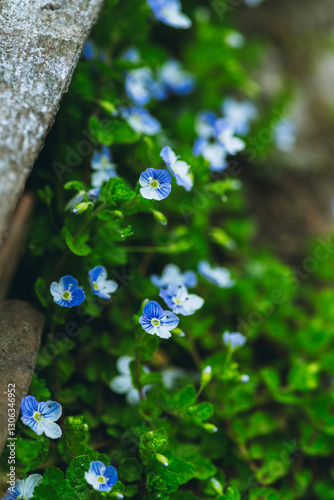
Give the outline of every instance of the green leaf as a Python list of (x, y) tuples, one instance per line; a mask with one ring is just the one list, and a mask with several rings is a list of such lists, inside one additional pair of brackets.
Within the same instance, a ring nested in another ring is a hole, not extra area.
[(50, 391), (45, 387), (46, 383), (47, 382), (43, 379), (37, 378), (37, 375), (34, 373), (32, 377), (31, 386), (30, 384), (29, 394), (33, 396), (40, 402), (46, 401), (50, 399), (51, 395)]
[(85, 454), (87, 451), (87, 446), (86, 444), (88, 439), (89, 433), (88, 425), (84, 421), (82, 416), (69, 416), (65, 418), (63, 438), (60, 443), (60, 447), (67, 458), (71, 458), (76, 456)]
[(150, 493), (154, 493), (156, 496), (156, 498), (164, 498), (173, 492), (177, 491), (179, 484), (178, 479), (176, 474), (169, 470), (169, 467), (163, 467), (159, 462), (155, 462), (148, 467), (147, 482), (147, 488)]
[(220, 496), (219, 496), (217, 500), (240, 500), (241, 497), (239, 491), (236, 489), (232, 487), (228, 487), (225, 494)]
[(71, 181), (70, 181), (64, 184), (64, 189), (68, 190), (73, 189), (77, 190), (78, 191), (85, 191), (86, 189), (83, 183), (79, 181), (75, 180)]
[(71, 215), (66, 218), (65, 225), (62, 231), (62, 234), (70, 250), (75, 254), (79, 256), (83, 256), (87, 255), (91, 252), (91, 248), (86, 244), (90, 237), (90, 232), (88, 226), (88, 220), (84, 221), (80, 216)]
[(169, 470), (177, 475), (178, 480), (180, 485), (186, 483), (195, 477), (196, 467), (191, 463), (181, 458), (177, 457), (173, 457), (171, 461), (170, 460)]
[(127, 186), (125, 182), (121, 179), (117, 177), (112, 177), (106, 184), (103, 188), (102, 194), (106, 202), (112, 205), (121, 204), (128, 202), (132, 200), (136, 197), (136, 193)]
[(194, 402), (196, 395), (196, 391), (194, 386), (192, 385), (188, 385), (180, 391), (174, 394), (170, 399), (168, 403), (168, 407), (174, 411), (178, 411), (189, 405)]
[(89, 493), (89, 489), (88, 484), (85, 478), (85, 472), (88, 472), (90, 464), (90, 458), (86, 455), (82, 455), (84, 456), (79, 456), (73, 460), (71, 462), (66, 472), (66, 478), (77, 493), (79, 493), (79, 498), (83, 498)]
[(213, 405), (210, 403), (203, 402), (198, 405), (194, 406), (188, 408), (188, 413), (194, 417), (197, 420), (201, 421), (201, 422), (206, 420), (210, 418), (213, 414), (214, 410), (213, 409)]
[(278, 374), (276, 370), (271, 368), (265, 368), (260, 371), (260, 374), (264, 382), (271, 391), (274, 392), (279, 388), (280, 384), (280, 379)]

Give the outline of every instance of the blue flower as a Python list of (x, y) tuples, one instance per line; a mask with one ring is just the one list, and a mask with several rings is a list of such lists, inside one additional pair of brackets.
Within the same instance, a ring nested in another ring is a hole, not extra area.
[(38, 403), (34, 396), (28, 396), (21, 400), (21, 411), (22, 415), (21, 419), (23, 423), (31, 428), (36, 434), (40, 435), (44, 433), (48, 437), (55, 439), (59, 438), (62, 434), (60, 426), (54, 422), (60, 418), (62, 412), (62, 408), (60, 404), (54, 401), (50, 401)]
[(190, 93), (194, 87), (194, 80), (192, 76), (188, 73), (183, 70), (179, 62), (175, 60), (170, 60), (164, 64), (159, 73), (160, 77), (162, 81), (170, 91), (176, 94), (182, 95)]
[(35, 487), (42, 482), (43, 476), (39, 474), (33, 474), (29, 476), (24, 480), (15, 480), (15, 486), (8, 489), (5, 495), (4, 500), (27, 500), (33, 497)]
[(257, 115), (257, 110), (253, 103), (249, 102), (239, 102), (233, 99), (226, 99), (223, 103), (222, 107), (222, 111), (226, 118), (229, 119), (233, 126), (236, 134), (241, 135), (246, 135), (249, 131), (250, 127), (250, 123)]
[(198, 270), (200, 274), (210, 282), (221, 288), (229, 288), (234, 286), (235, 282), (231, 278), (230, 272), (228, 269), (220, 267), (212, 268), (207, 261), (201, 261), (198, 265)]
[[(133, 385), (131, 372), (130, 367), (130, 363), (135, 359), (129, 356), (122, 356), (117, 360), (116, 365), (120, 375), (118, 375), (111, 380), (110, 385), (111, 390), (118, 394), (126, 394), (126, 400), (129, 405), (135, 405), (139, 404), (140, 400), (139, 392)], [(149, 389), (150, 389), (151, 385), (145, 385), (142, 389), (144, 396)], [(144, 364), (143, 369), (145, 373), (149, 373), (151, 371)]]
[(277, 149), (282, 152), (287, 153), (291, 151), (294, 147), (296, 140), (296, 124), (291, 120), (286, 118), (279, 121), (276, 125), (274, 129), (274, 137)]
[(182, 13), (181, 8), (181, 4), (179, 0), (147, 0), (148, 4), (151, 8), (157, 20), (158, 20), (169, 26), (176, 28), (183, 29), (187, 29), (192, 26), (192, 22), (186, 15)]
[(100, 461), (91, 461), (88, 472), (85, 472), (85, 478), (88, 484), (90, 484), (95, 490), (103, 492), (107, 492), (111, 490), (118, 480), (118, 476), (116, 468), (112, 465), (106, 466)]
[(231, 333), (227, 331), (225, 331), (223, 335), (223, 341), (226, 345), (230, 345), (232, 349), (236, 349), (237, 347), (241, 347), (246, 343), (246, 339), (243, 335), (238, 332), (233, 332)]
[(128, 61), (135, 63), (139, 63), (140, 61), (140, 54), (137, 48), (135, 47), (131, 47), (125, 51), (122, 56), (122, 59)]
[(175, 314), (180, 314), (186, 316), (194, 314), (194, 312), (202, 307), (204, 303), (204, 299), (195, 294), (189, 294), (186, 287), (181, 284), (171, 284), (165, 289), (160, 289), (160, 297), (162, 297), (166, 304)]
[(165, 199), (170, 194), (171, 190), (171, 176), (168, 171), (160, 169), (147, 168), (140, 176), (139, 181), (141, 187), (140, 192), (143, 197), (147, 199), (151, 199), (160, 200)]
[(207, 139), (214, 137), (215, 133), (215, 123), (217, 119), (217, 115), (210, 111), (202, 111), (197, 114), (195, 122), (195, 129), (198, 136)]
[(101, 191), (101, 187), (91, 188), (87, 193), (88, 199), (94, 202), (98, 201), (98, 200), (100, 196)]
[(244, 383), (248, 383), (250, 379), (249, 375), (245, 374), (244, 373), (241, 377), (241, 382)]
[(53, 300), (59, 305), (63, 307), (72, 307), (80, 305), (85, 299), (85, 292), (79, 286), (77, 280), (70, 275), (66, 275), (60, 279), (59, 283), (55, 282), (51, 283), (50, 287), (50, 291), (53, 297)]
[(127, 73), (126, 78), (125, 85), (125, 89), (128, 95), (137, 105), (142, 106), (148, 103), (151, 98), (151, 86), (153, 79), (151, 72), (148, 68), (138, 68)]
[(148, 333), (152, 335), (156, 335), (161, 338), (166, 339), (171, 337), (170, 331), (177, 327), (179, 322), (179, 319), (173, 312), (165, 311), (162, 308), (156, 301), (149, 301), (145, 306), (143, 310), (143, 315), (139, 318), (139, 322), (144, 330)]
[(234, 136), (235, 129), (232, 123), (228, 118), (222, 118), (215, 121), (215, 128), (216, 138), (219, 144), (225, 149), (227, 153), (234, 156), (237, 152), (242, 151), (245, 147), (245, 143), (240, 139)]
[(94, 188), (100, 187), (103, 183), (107, 181), (112, 177), (117, 176), (116, 168), (115, 164), (111, 162), (111, 155), (108, 147), (104, 146), (103, 147), (101, 152), (95, 151), (93, 157), (91, 165), (93, 170), (96, 170), (92, 175), (92, 185)]
[(227, 152), (224, 147), (217, 143), (210, 143), (207, 138), (199, 137), (195, 142), (193, 150), (193, 154), (196, 156), (201, 156), (209, 162), (209, 167), (211, 171), (219, 172), (224, 170), (228, 167), (227, 156)]
[(178, 283), (182, 284), (187, 287), (191, 288), (197, 286), (197, 278), (196, 274), (192, 271), (187, 271), (184, 273), (181, 272), (179, 267), (173, 264), (168, 264), (164, 269), (162, 273), (161, 277), (154, 275), (151, 276), (151, 280), (154, 285), (160, 288), (166, 288), (169, 284)]
[(190, 166), (186, 162), (178, 160), (179, 156), (176, 156), (175, 154), (169, 146), (166, 146), (161, 150), (160, 155), (166, 164), (169, 171), (174, 175), (177, 184), (184, 187), (188, 191), (192, 190), (193, 185), (193, 181), (191, 176), (189, 173)]
[(143, 133), (149, 135), (154, 135), (161, 131), (161, 126), (159, 122), (153, 117), (150, 114), (146, 109), (139, 107), (132, 106), (130, 107), (121, 107), (120, 112), (123, 117), (133, 129), (135, 131), (138, 133)]
[(102, 266), (97, 266), (89, 271), (89, 279), (93, 294), (98, 296), (102, 298), (108, 299), (111, 297), (110, 294), (115, 292), (118, 288), (118, 284), (112, 280), (107, 280), (107, 273), (106, 269)]

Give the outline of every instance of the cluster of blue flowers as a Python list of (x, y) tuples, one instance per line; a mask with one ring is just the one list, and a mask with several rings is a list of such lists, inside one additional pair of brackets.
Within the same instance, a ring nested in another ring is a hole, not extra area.
[[(53, 282), (50, 286), (50, 293), (52, 294), (54, 302), (63, 307), (73, 307), (81, 305), (85, 299), (85, 292), (79, 285), (77, 280), (69, 274), (60, 279), (59, 283)], [(117, 290), (118, 286), (115, 281), (107, 279), (107, 270), (102, 266), (97, 266), (92, 269), (88, 273), (91, 289), (93, 294), (105, 299), (109, 299), (113, 293)]]
[(241, 151), (245, 148), (245, 142), (235, 135), (244, 136), (249, 132), (250, 122), (257, 116), (257, 111), (254, 105), (250, 102), (239, 102), (232, 99), (226, 99), (222, 105), (223, 118), (219, 118), (214, 112), (208, 111), (202, 111), (197, 116), (195, 127), (198, 137), (195, 142), (193, 152), (195, 156), (201, 156), (208, 161), (210, 170), (217, 172), (225, 170), (228, 165), (227, 159), (228, 155), (234, 155)]
[[(152, 275), (151, 280), (154, 285), (160, 288), (159, 296), (163, 299), (167, 306), (172, 312), (163, 310), (161, 306), (155, 301), (149, 301), (144, 307), (142, 316), (138, 319), (142, 327), (147, 333), (166, 339), (171, 338), (171, 331), (178, 326), (179, 320), (178, 315), (188, 316), (193, 314), (202, 307), (204, 303), (204, 299), (195, 294), (188, 293), (188, 289), (197, 285), (197, 275), (192, 271), (187, 271), (183, 274), (175, 264), (169, 264), (164, 269), (161, 276)], [(213, 284), (221, 288), (228, 288), (234, 286), (234, 281), (231, 280), (230, 273), (227, 269), (218, 267), (212, 268), (208, 262), (204, 261), (199, 263), (198, 270), (201, 275)]]
[[(38, 435), (44, 434), (51, 439), (57, 439), (61, 437), (62, 431), (60, 427), (56, 422), (62, 416), (62, 408), (60, 404), (54, 401), (39, 402), (32, 396), (28, 395), (21, 400), (21, 419), (23, 423), (31, 428)], [(100, 461), (91, 461), (88, 472), (85, 472), (85, 479), (96, 491), (107, 492), (111, 490), (118, 480), (118, 476), (116, 468), (112, 465), (106, 466)], [(26, 480), (17, 480), (14, 487), (10, 487), (7, 491), (4, 500), (16, 500), (23, 499), (27, 500), (33, 497), (35, 487), (42, 482), (43, 477), (38, 474), (29, 475)], [(123, 498), (122, 494), (118, 494), (117, 498)]]

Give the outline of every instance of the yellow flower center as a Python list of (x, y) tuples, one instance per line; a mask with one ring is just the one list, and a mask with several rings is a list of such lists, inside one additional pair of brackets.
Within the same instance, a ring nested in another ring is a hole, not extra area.
[(93, 286), (94, 290), (98, 290), (98, 285), (96, 281), (94, 283), (93, 281)]
[(34, 416), (35, 420), (39, 422), (43, 419), (43, 415), (38, 412), (35, 412)]
[(63, 299), (69, 301), (71, 298), (71, 293), (69, 291), (65, 291), (63, 294)]
[(154, 326), (158, 326), (160, 325), (160, 321), (159, 320), (155, 318), (156, 319), (152, 319), (152, 325)]
[(157, 189), (159, 186), (159, 182), (156, 180), (152, 179), (151, 181), (150, 179), (150, 185), (153, 189)]
[(102, 476), (98, 476), (97, 480), (98, 482), (103, 484), (104, 482), (104, 477)]

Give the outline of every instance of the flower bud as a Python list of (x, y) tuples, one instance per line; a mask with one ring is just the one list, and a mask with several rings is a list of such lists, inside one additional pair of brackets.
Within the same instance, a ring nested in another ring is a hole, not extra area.
[(159, 462), (165, 467), (167, 467), (169, 464), (168, 460), (164, 456), (160, 454), (156, 454), (156, 457)]
[(211, 366), (206, 366), (202, 372), (201, 379), (201, 385), (203, 386), (207, 385), (210, 381), (212, 377), (212, 370)]

